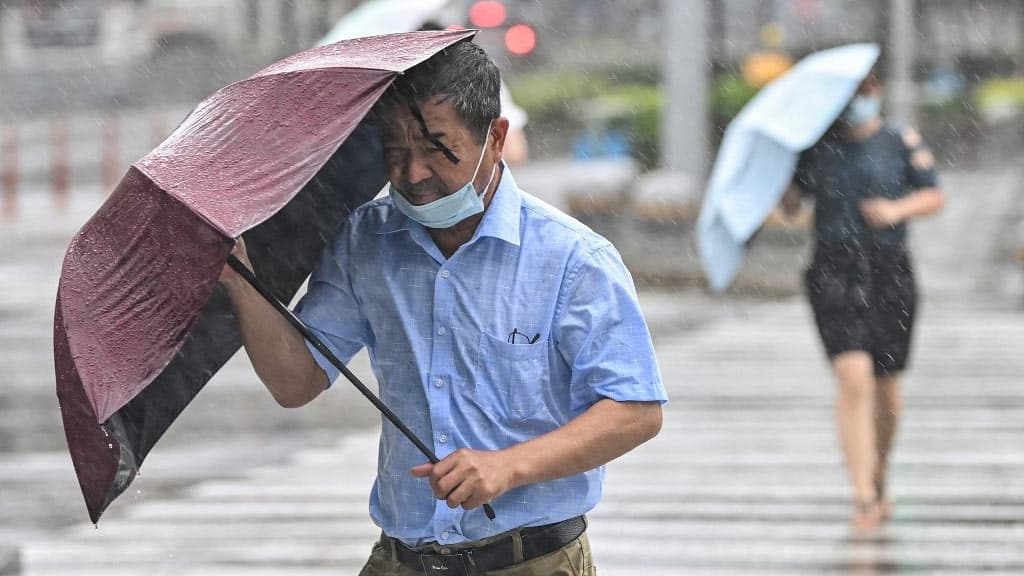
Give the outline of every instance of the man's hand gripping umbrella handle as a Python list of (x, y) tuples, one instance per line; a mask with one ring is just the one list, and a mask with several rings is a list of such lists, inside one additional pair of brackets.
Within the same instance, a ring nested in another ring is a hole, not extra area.
[[(276, 298), (234, 254), (228, 256), (227, 264), (244, 279), (286, 319), (298, 330), (300, 334), (316, 348), (323, 355), (397, 428), (425, 455), (432, 464), (437, 464), (439, 459), (433, 451), (425, 444), (369, 389), (325, 346), (291, 310)], [(495, 512), (489, 504), (483, 504), (484, 511), (488, 518), (492, 520), (496, 517)]]

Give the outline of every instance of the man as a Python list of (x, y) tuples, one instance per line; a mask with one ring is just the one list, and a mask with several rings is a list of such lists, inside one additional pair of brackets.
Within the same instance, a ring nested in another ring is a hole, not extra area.
[[(611, 244), (578, 223), (518, 189), (501, 156), (509, 121), (500, 115), (498, 69), (478, 46), (460, 41), (398, 79), (374, 110), (382, 137), (391, 193), (355, 210), (330, 244), (298, 308), (298, 315), (345, 361), (368, 346), (382, 399), (442, 460), (433, 466), (388, 422), (383, 423), (377, 477), (371, 496), (371, 517), (384, 531), (361, 575), (464, 574), (593, 574), (583, 515), (598, 503), (605, 464), (654, 436), (661, 427), (661, 405), (666, 399), (649, 336), (629, 275)], [(238, 315), (245, 346), (257, 373), (279, 403), (293, 408), (311, 401), (335, 379), (339, 372), (229, 269), (222, 278)], [(480, 507), (491, 503), (497, 516), (490, 520)]]

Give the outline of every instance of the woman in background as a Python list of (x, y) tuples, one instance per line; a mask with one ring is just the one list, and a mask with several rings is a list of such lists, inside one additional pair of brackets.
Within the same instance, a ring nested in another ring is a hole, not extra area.
[(917, 132), (909, 128), (897, 129), (886, 124), (881, 117), (882, 85), (874, 71), (864, 80), (838, 121), (821, 140), (802, 154), (792, 183), (781, 204), (787, 215), (799, 211), (802, 195), (814, 198), (815, 246), (812, 263), (806, 273), (806, 290), (824, 348), (839, 386), (836, 413), (838, 436), (850, 477), (855, 505), (851, 525), (859, 533), (880, 526), (892, 514), (887, 489), (888, 461), (901, 410), (900, 377), (907, 365), (916, 310), (915, 280), (907, 244), (907, 221), (936, 212), (944, 206), (944, 196), (938, 186), (933, 157)]

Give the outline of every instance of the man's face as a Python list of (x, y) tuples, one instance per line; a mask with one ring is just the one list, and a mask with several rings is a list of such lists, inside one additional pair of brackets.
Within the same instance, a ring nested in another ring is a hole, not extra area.
[[(419, 124), (406, 105), (392, 104), (385, 108), (382, 126), (382, 137), (384, 160), (391, 184), (412, 204), (419, 205), (428, 203), (457, 191), (473, 177), (483, 146), (475, 141), (471, 133), (458, 116), (453, 106), (439, 98), (418, 103), (426, 125), (431, 134), (452, 151), (460, 160), (458, 164), (451, 162), (440, 149), (424, 137)], [(486, 183), (496, 161), (492, 150), (487, 150), (473, 184), (479, 192)]]

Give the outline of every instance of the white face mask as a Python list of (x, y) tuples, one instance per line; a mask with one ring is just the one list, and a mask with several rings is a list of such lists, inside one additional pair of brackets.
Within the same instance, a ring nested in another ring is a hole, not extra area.
[(854, 97), (842, 114), (842, 119), (852, 126), (858, 126), (863, 125), (875, 119), (880, 115), (881, 107), (881, 100), (874, 96), (868, 96), (860, 95)]
[[(456, 192), (422, 205), (413, 205), (389, 182), (389, 194), (396, 207), (409, 218), (428, 228), (448, 228), (468, 218), (484, 212), (483, 198), (493, 179), (496, 172), (497, 164), (493, 166), (491, 175), (481, 192), (477, 192), (473, 184), (481, 165), (486, 149), (486, 139), (473, 174), (469, 181)], [(486, 134), (490, 134), (491, 124), (489, 123)]]

